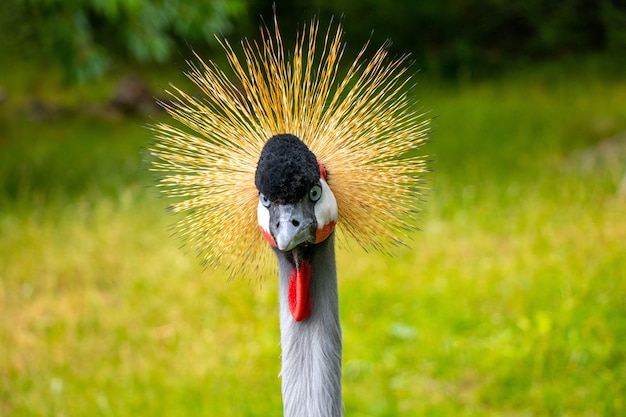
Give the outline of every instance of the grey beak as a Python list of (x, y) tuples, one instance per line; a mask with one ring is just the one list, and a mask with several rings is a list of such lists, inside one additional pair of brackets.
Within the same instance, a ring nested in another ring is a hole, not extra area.
[(274, 237), (278, 249), (282, 251), (289, 251), (304, 243), (314, 243), (316, 226), (314, 216), (309, 207), (301, 202), (293, 204), (276, 205), (270, 216), (270, 230)]

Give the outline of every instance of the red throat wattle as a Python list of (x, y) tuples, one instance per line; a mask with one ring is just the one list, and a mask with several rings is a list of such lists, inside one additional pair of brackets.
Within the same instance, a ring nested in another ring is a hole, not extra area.
[(305, 261), (301, 261), (294, 269), (290, 277), (288, 288), (288, 302), (291, 313), (295, 321), (302, 321), (307, 319), (310, 315), (312, 310), (310, 296), (310, 283), (311, 267), (309, 263)]

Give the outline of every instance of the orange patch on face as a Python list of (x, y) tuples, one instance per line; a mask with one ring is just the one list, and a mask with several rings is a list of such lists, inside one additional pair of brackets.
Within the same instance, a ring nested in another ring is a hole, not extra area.
[(336, 223), (335, 221), (331, 221), (320, 229), (316, 229), (316, 239), (315, 243), (319, 243), (327, 239), (334, 229)]
[(263, 229), (263, 227), (259, 226), (259, 229), (261, 233), (268, 243), (273, 247), (277, 247), (277, 245), (273, 237), (270, 233)]

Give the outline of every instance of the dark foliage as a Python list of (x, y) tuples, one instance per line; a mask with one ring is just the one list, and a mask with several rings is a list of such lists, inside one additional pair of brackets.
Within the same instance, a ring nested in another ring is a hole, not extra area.
[(376, 47), (391, 39), (394, 54), (412, 53), (420, 69), (453, 78), (469, 74), (488, 74), (496, 69), (542, 60), (602, 52), (612, 55), (616, 61), (626, 61), (626, 0), (453, 0), (445, 2), (433, 0), (294, 0), (290, 1), (264, 0), (145, 0), (85, 0), (80, 2), (57, 0), (2, 0), (0, 4), (0, 48), (23, 59), (33, 55), (40, 62), (56, 62), (62, 65), (70, 80), (90, 79), (101, 75), (117, 61), (146, 62), (164, 62), (191, 49), (202, 50), (212, 43), (216, 34), (228, 35), (236, 43), (240, 37), (257, 38), (260, 21), (271, 23), (274, 8), (278, 15), (284, 39), (288, 41), (302, 24), (316, 15), (324, 25), (332, 18), (344, 20), (349, 53), (356, 53), (369, 38)]
[[(411, 52), (421, 68), (456, 78), (460, 72), (484, 73), (495, 69), (528, 62), (596, 52), (611, 52), (618, 60), (626, 56), (626, 0), (566, 0), (555, 2), (539, 0), (457, 0), (448, 1), (366, 0), (297, 0), (288, 4), (278, 3), (277, 10), (283, 27), (294, 21), (302, 22), (314, 15), (321, 15), (323, 22), (332, 16), (345, 19), (346, 37), (349, 47), (357, 49), (369, 38), (376, 47), (389, 39), (393, 42), (392, 49), (396, 54)], [(271, 15), (273, 0), (249, 0), (252, 5), (251, 14)]]

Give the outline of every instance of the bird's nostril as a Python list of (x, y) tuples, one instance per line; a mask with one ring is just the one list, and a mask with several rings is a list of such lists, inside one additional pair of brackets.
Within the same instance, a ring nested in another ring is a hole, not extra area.
[(298, 227), (300, 223), (298, 220), (293, 219), (292, 221), (292, 225), (295, 227)]

